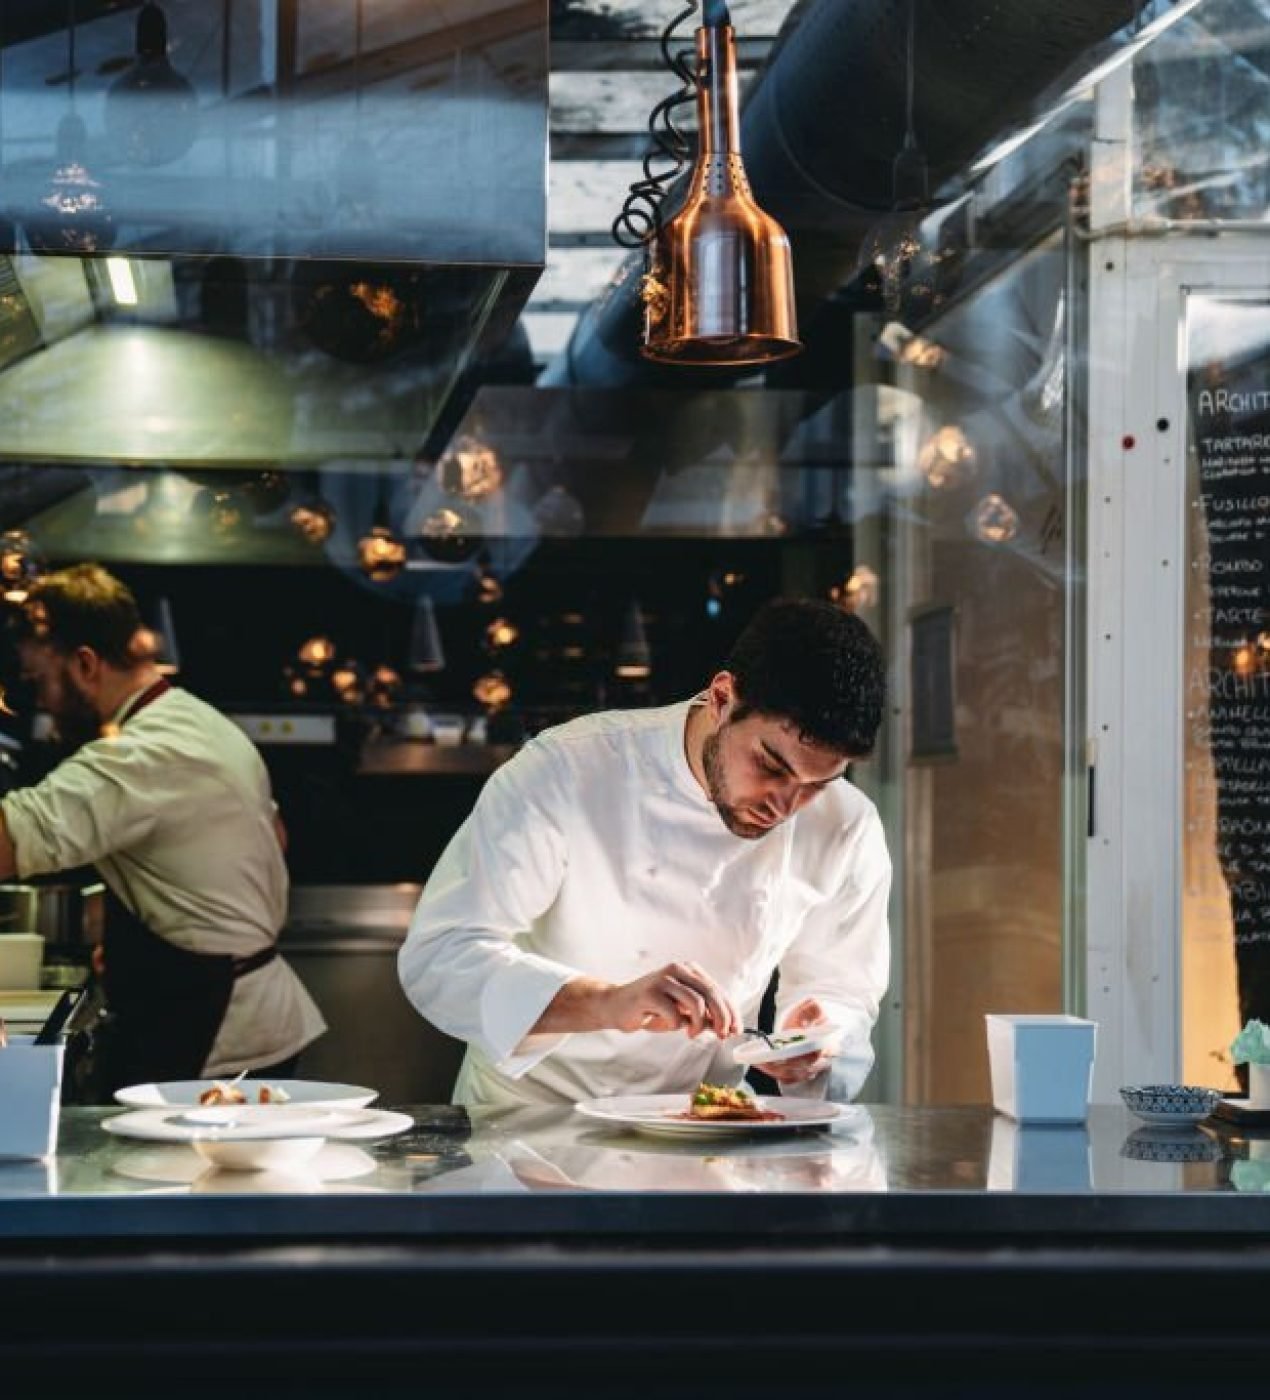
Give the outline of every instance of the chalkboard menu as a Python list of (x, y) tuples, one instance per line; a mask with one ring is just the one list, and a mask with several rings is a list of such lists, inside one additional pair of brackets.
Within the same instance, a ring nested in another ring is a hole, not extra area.
[[(1188, 847), (1201, 846), (1215, 856), (1226, 891), (1238, 982), (1240, 1018), (1270, 1019), (1270, 302), (1193, 296), (1187, 306), (1187, 362), (1191, 555), (1187, 581), (1186, 734), (1186, 830)], [(1187, 851), (1188, 884), (1197, 865), (1194, 851)]]

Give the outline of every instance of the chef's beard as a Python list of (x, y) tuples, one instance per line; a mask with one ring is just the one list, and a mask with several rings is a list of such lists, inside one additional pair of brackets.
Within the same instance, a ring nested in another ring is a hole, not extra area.
[(64, 676), (61, 701), (57, 713), (52, 716), (58, 740), (65, 749), (72, 753), (101, 736), (101, 720), (87, 697), (69, 676)]
[(728, 802), (728, 791), (720, 749), (720, 732), (716, 731), (706, 736), (703, 743), (702, 760), (708, 796), (728, 831), (745, 840), (756, 840), (768, 834), (778, 823), (768, 826), (760, 826), (746, 820), (740, 815), (743, 810)]

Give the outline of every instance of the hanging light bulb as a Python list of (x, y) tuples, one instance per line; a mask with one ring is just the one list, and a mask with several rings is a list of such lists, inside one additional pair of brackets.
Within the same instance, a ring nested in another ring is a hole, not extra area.
[(630, 680), (648, 679), (652, 669), (652, 660), (641, 610), (637, 601), (633, 599), (628, 605), (625, 615), (615, 661), (614, 672), (619, 679)]
[(23, 224), (32, 251), (41, 254), (67, 253), (85, 255), (106, 251), (113, 246), (116, 234), (113, 216), (107, 204), (102, 185), (90, 173), (86, 164), (87, 130), (78, 113), (71, 111), (61, 118), (56, 133), (54, 166), (46, 188), (39, 198), (37, 212)]
[(364, 669), (360, 663), (353, 659), (346, 659), (333, 668), (329, 678), (332, 691), (343, 704), (358, 705), (364, 702), (366, 695), (366, 682)]
[(318, 496), (298, 501), (293, 507), (288, 517), (290, 526), (308, 545), (315, 546), (323, 544), (331, 537), (335, 527), (336, 515), (329, 503)]
[(197, 98), (191, 83), (170, 64), (166, 15), (157, 4), (145, 3), (138, 12), (134, 63), (111, 84), (105, 100), (105, 127), (120, 153), (130, 164), (151, 167), (167, 164), (185, 154), (195, 141), (198, 124)]
[(485, 632), (485, 642), (487, 649), (494, 651), (503, 650), (512, 646), (516, 643), (520, 635), (519, 629), (508, 619), (500, 617), (489, 624)]
[(901, 305), (907, 296), (909, 313), (922, 308), (912, 303), (930, 300), (934, 295), (933, 276), (928, 284), (915, 274), (926, 250), (922, 236), (921, 223), (930, 206), (928, 165), (915, 137), (913, 112), (915, 88), (915, 0), (908, 0), (905, 85), (905, 133), (892, 167), (892, 208), (866, 233), (857, 257), (857, 272), (870, 272), (880, 280), (884, 308), (892, 320), (900, 317)]
[(958, 425), (945, 425), (937, 430), (923, 445), (918, 454), (918, 468), (933, 489), (954, 489), (973, 479), (977, 469), (977, 451), (963, 430)]
[(335, 645), (330, 638), (324, 635), (317, 635), (308, 639), (302, 644), (297, 653), (297, 659), (309, 674), (315, 676), (324, 673), (334, 661), (336, 653)]
[(115, 240), (114, 220), (106, 202), (101, 184), (90, 174), (86, 164), (87, 130), (75, 107), (76, 57), (74, 0), (67, 0), (68, 110), (56, 127), (54, 168), (34, 213), (24, 224), (28, 242), (35, 253), (87, 255), (108, 250)]
[(503, 588), (497, 577), (490, 571), (487, 565), (483, 564), (478, 569), (476, 580), (476, 596), (479, 603), (487, 606), (496, 604), (503, 599)]
[(445, 656), (432, 598), (425, 593), (417, 601), (412, 622), (408, 651), (408, 667), (412, 672), (425, 674), (437, 672), (445, 668)]
[(501, 671), (493, 671), (480, 676), (474, 685), (472, 693), (475, 699), (491, 713), (500, 709), (509, 703), (513, 694), (512, 685)]
[(396, 670), (382, 663), (373, 670), (367, 683), (367, 696), (371, 704), (379, 708), (389, 708), (395, 703), (403, 688), (402, 678)]
[(993, 545), (1007, 543), (1016, 537), (1021, 523), (1018, 514), (1005, 498), (997, 493), (988, 493), (976, 506), (971, 514), (973, 533), (982, 541)]
[(460, 563), (471, 557), (481, 548), (480, 520), (473, 512), (461, 506), (442, 506), (431, 513), (423, 522), (419, 531), (423, 549), (431, 558), (444, 563)]
[(376, 524), (358, 541), (358, 556), (361, 569), (373, 583), (388, 583), (401, 572), (407, 562), (407, 548), (404, 542), (385, 525)]
[(1242, 677), (1251, 675), (1256, 668), (1256, 654), (1253, 647), (1245, 640), (1233, 652), (1231, 658), (1231, 666), (1235, 673)]
[(703, 0), (702, 25), (696, 30), (696, 91), (700, 146), (684, 206), (662, 225), (659, 210), (647, 232), (648, 266), (640, 289), (645, 311), (643, 355), (659, 362), (692, 365), (746, 365), (780, 360), (799, 352), (790, 246), (782, 227), (755, 202), (741, 159), (735, 35), (724, 0)]
[(31, 535), (24, 530), (13, 530), (0, 534), (0, 595), (6, 603), (17, 606), (25, 602), (29, 596), (31, 585), (44, 570), (45, 562)]
[(462, 434), (455, 438), (445, 450), (437, 462), (435, 470), (437, 484), (443, 492), (467, 501), (482, 500), (498, 491), (503, 482), (503, 470), (499, 456), (493, 447), (472, 434)]
[(283, 682), (288, 695), (294, 699), (301, 699), (308, 695), (309, 681), (305, 674), (291, 666), (283, 666)]

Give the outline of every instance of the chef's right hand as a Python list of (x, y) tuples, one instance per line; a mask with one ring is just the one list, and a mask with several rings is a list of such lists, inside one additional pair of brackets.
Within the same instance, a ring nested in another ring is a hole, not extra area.
[(716, 982), (695, 962), (675, 962), (631, 982), (612, 986), (607, 990), (605, 1011), (612, 1027), (624, 1031), (670, 1032), (684, 1030), (692, 1039), (709, 1029), (721, 1040), (740, 1034), (742, 1027), (738, 1012)]

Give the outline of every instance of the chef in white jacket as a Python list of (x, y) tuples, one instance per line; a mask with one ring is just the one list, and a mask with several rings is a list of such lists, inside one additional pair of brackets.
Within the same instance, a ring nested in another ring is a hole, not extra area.
[(454, 1093), (455, 1101), (496, 1107), (565, 1102), (615, 1094), (687, 1091), (700, 1081), (737, 1082), (731, 1051), (744, 1026), (752, 1026), (773, 971), (780, 970), (775, 1024), (786, 1032), (829, 1023), (840, 1030), (836, 1043), (767, 1068), (786, 1093), (824, 1094), (833, 1068), (835, 1096), (857, 1093), (873, 1061), (870, 1037), (889, 973), (887, 905), (891, 866), (875, 806), (846, 779), (849, 762), (872, 751), (884, 700), (884, 664), (878, 644), (860, 620), (825, 602), (789, 599), (770, 602), (755, 616), (706, 690), (692, 700), (658, 709), (598, 713), (543, 732), (493, 775), (428, 880), (398, 962), (404, 990), (426, 1019), (469, 1045)]

